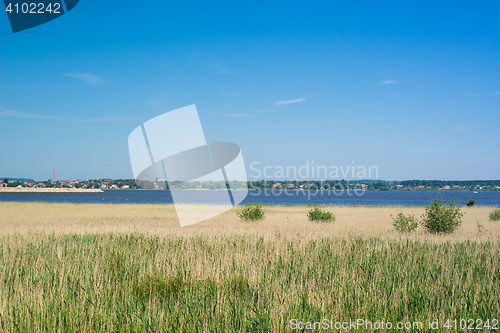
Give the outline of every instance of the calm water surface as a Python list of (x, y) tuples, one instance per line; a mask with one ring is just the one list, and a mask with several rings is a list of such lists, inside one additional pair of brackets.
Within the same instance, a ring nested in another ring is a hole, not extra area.
[[(456, 200), (462, 205), (474, 198), (476, 205), (489, 206), (500, 206), (500, 192), (480, 192), (476, 194), (470, 191), (366, 191), (361, 195), (350, 192), (339, 193), (323, 191), (291, 191), (287, 192), (271, 191), (264, 192), (250, 191), (243, 204), (297, 205), (319, 204), (326, 205), (387, 205), (420, 206), (429, 204), (431, 200), (441, 194), (445, 200)], [(140, 203), (157, 204), (173, 203), (172, 198), (169, 191), (142, 190), (108, 190), (102, 193), (0, 193), (0, 201), (35, 202), (101, 203), (114, 204)], [(216, 204), (221, 201), (226, 191), (180, 191), (182, 195), (181, 202), (190, 202), (210, 204)]]

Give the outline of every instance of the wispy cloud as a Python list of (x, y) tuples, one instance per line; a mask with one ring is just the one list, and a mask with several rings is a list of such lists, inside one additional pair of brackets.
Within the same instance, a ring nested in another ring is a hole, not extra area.
[(225, 117), (238, 118), (250, 117), (251, 116), (245, 113), (227, 113), (222, 115), (221, 116), (221, 117)]
[(270, 110), (264, 109), (266, 110), (255, 110), (255, 112), (274, 112), (274, 110)]
[[(39, 115), (32, 113), (30, 114), (19, 111), (11, 110), (0, 108), (0, 117), (17, 117), (21, 118), (44, 119), (68, 120), (71, 120), (71, 118), (49, 116)], [(106, 122), (129, 121), (134, 121), (143, 120), (143, 118), (135, 117), (111, 117), (107, 118), (103, 118), (83, 119), (78, 119), (72, 121), (74, 122)]]
[(129, 121), (136, 121), (143, 120), (142, 118), (136, 117), (112, 117), (108, 118), (101, 118), (83, 119), (79, 119), (73, 121), (75, 122), (110, 122)]
[(101, 85), (105, 83), (103, 79), (96, 75), (89, 73), (81, 73), (78, 72), (74, 73), (70, 73), (64, 74), (64, 76), (71, 77), (73, 77), (81, 80), (90, 85)]
[(13, 110), (9, 110), (2, 108), (0, 108), (0, 117), (17, 117), (24, 118), (45, 119), (62, 119), (64, 118), (39, 115), (32, 113), (30, 114), (18, 111)]
[(494, 96), (500, 96), (500, 91), (497, 92), (492, 94)]
[(290, 100), (278, 101), (274, 104), (278, 106), (281, 105), (290, 104), (294, 103), (303, 102), (307, 100), (304, 98), (299, 98), (297, 99)]
[(466, 131), (464, 127), (461, 125), (460, 125), (458, 129), (458, 131), (463, 131), (461, 132)]
[(217, 56), (215, 54), (209, 53), (207, 54), (208, 58), (209, 66), (210, 66), (213, 74), (230, 74), (230, 71), (224, 66), (216, 60)]
[(423, 121), (407, 120), (408, 121), (403, 121), (399, 124), (404, 125), (414, 125), (412, 126), (421, 125), (426, 125), (427, 123)]
[(389, 84), (394, 84), (398, 83), (394, 80), (390, 79), (389, 80), (385, 80), (380, 83), (385, 85)]
[(157, 97), (151, 98), (147, 100), (148, 105), (152, 107), (157, 109), (164, 110), (171, 109), (171, 105), (170, 107), (171, 102), (169, 97), (167, 96), (159, 96)]
[(480, 96), (478, 94), (474, 93), (465, 93), (465, 96), (470, 97), (475, 97)]
[(340, 120), (331, 120), (328, 122), (335, 124), (346, 124), (347, 122), (348, 121)]
[(227, 92), (221, 91), (221, 94), (227, 96), (240, 96), (242, 95), (232, 92)]

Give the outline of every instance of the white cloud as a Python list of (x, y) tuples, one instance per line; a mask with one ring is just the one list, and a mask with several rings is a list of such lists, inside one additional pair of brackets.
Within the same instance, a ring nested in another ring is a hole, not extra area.
[(500, 91), (499, 91), (495, 93), (493, 93), (493, 96), (500, 96)]
[(458, 129), (458, 131), (465, 131), (465, 129), (461, 124)]
[(382, 84), (396, 84), (397, 82), (391, 79), (387, 80), (385, 80), (380, 83)]
[(90, 85), (100, 85), (106, 83), (103, 79), (96, 75), (88, 73), (81, 73), (78, 72), (74, 73), (70, 73), (64, 74), (64, 76), (71, 77), (73, 77), (81, 80)]
[(38, 115), (31, 113), (33, 114), (28, 114), (23, 112), (11, 110), (3, 109), (5, 108), (0, 108), (0, 117), (16, 117), (25, 118), (46, 119), (64, 119), (59, 117), (54, 117)]
[(299, 102), (303, 102), (307, 100), (304, 98), (299, 98), (297, 99), (290, 100), (278, 101), (274, 104), (278, 106), (281, 105), (290, 104)]

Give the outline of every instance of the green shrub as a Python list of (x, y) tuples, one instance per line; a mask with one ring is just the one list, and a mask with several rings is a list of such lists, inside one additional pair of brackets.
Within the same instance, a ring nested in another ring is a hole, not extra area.
[(308, 213), (308, 219), (311, 221), (334, 222), (336, 218), (332, 213), (327, 211), (322, 211), (319, 207), (315, 207), (310, 211)]
[(466, 204), (468, 207), (472, 207), (475, 203), (475, 200), (471, 200), (473, 199), (469, 200)]
[(425, 212), (422, 216), (421, 224), (426, 231), (433, 233), (451, 233), (461, 226), (463, 214), (460, 207), (456, 201), (450, 201), (446, 204), (441, 196), (432, 200), (431, 204), (425, 207)]
[(500, 208), (497, 208), (491, 212), (489, 216), (489, 219), (493, 221), (497, 221), (500, 220)]
[(398, 232), (410, 232), (415, 230), (418, 226), (418, 221), (413, 214), (407, 216), (403, 213), (400, 211), (396, 217), (390, 216), (393, 220), (392, 224)]
[(253, 220), (251, 221), (261, 220), (265, 218), (265, 215), (263, 210), (261, 206), (257, 205), (246, 205), (245, 207), (237, 212), (237, 216), (238, 216), (243, 220)]

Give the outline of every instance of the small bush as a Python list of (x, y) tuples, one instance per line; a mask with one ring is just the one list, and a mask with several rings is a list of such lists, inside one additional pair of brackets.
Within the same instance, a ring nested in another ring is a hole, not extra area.
[(421, 224), (426, 231), (433, 233), (451, 233), (461, 226), (463, 214), (460, 207), (456, 201), (452, 201), (445, 203), (441, 195), (440, 197), (433, 199), (431, 204), (425, 207), (425, 212), (422, 216)]
[(491, 212), (489, 216), (489, 219), (493, 221), (497, 221), (500, 220), (500, 208), (497, 208)]
[(469, 200), (466, 204), (469, 208), (470, 207), (474, 206), (475, 202), (475, 200), (471, 200), (473, 199)]
[(261, 220), (265, 218), (265, 215), (263, 210), (261, 206), (257, 205), (253, 206), (254, 205), (248, 205), (244, 207), (244, 208), (237, 212), (237, 216), (238, 216), (243, 220), (253, 220), (251, 221)]
[(332, 213), (327, 211), (322, 211), (319, 207), (315, 207), (310, 211), (308, 213), (308, 219), (311, 221), (334, 222), (336, 218)]
[(396, 217), (390, 216), (393, 220), (392, 224), (398, 232), (410, 232), (415, 230), (418, 226), (418, 221), (413, 214), (407, 216), (403, 213), (400, 211)]
[(479, 223), (480, 222), (476, 220), (478, 231), (480, 233), (482, 233), (486, 231), (487, 230), (485, 230), (483, 225)]

